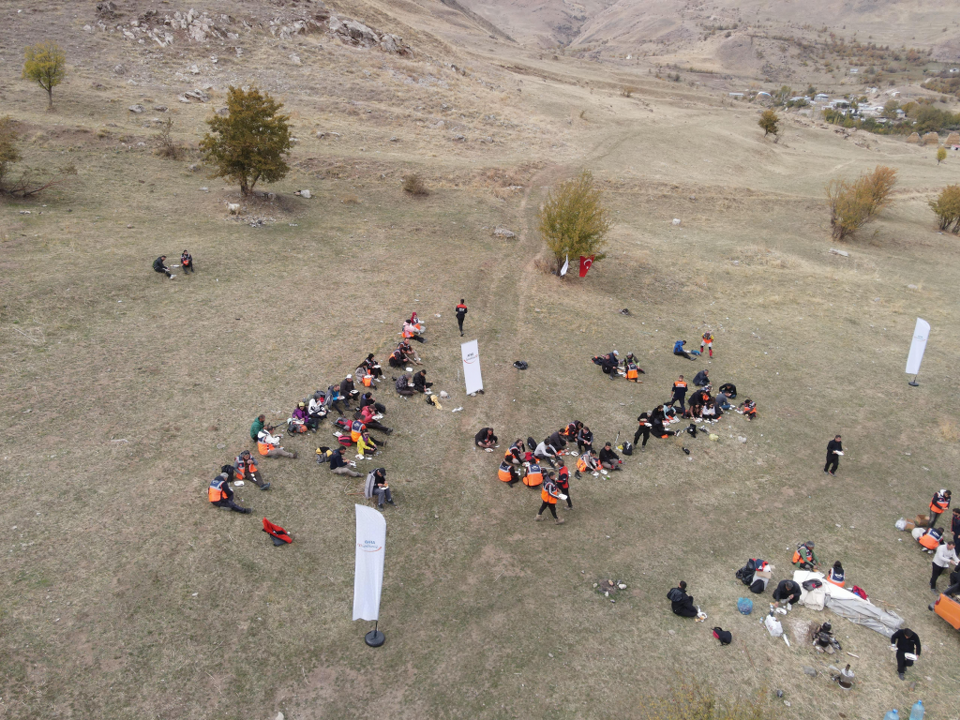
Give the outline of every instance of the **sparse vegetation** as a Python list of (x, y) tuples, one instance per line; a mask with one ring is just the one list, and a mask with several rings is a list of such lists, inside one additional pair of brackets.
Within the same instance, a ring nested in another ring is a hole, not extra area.
[(712, 686), (702, 683), (682, 682), (674, 686), (665, 697), (654, 698), (644, 702), (639, 716), (644, 720), (769, 720), (774, 717), (764, 700), (761, 692), (752, 697), (722, 698)]
[(941, 191), (937, 199), (929, 202), (931, 208), (937, 216), (939, 230), (944, 231), (949, 230), (955, 233), (960, 233), (960, 185), (949, 185)]
[(620, 90), (620, 94), (624, 97), (628, 98), (632, 97), (633, 93), (637, 91), (637, 88), (632, 86), (623, 86)]
[(773, 109), (767, 109), (762, 112), (758, 122), (759, 127), (764, 130), (764, 137), (770, 134), (777, 136), (779, 133), (779, 126), (780, 118)]
[(168, 117), (161, 124), (156, 137), (157, 144), (156, 153), (160, 156), (178, 160), (184, 155), (184, 148), (172, 137), (173, 119)]
[(877, 166), (872, 173), (863, 175), (851, 184), (843, 180), (833, 179), (826, 188), (833, 237), (841, 241), (852, 235), (875, 216), (881, 210), (891, 203), (890, 195), (896, 182), (896, 171), (886, 166)]
[(66, 58), (62, 50), (56, 43), (49, 41), (26, 47), (24, 52), (25, 58), (23, 70), (23, 77), (39, 84), (48, 93), (48, 108), (53, 109), (52, 92), (53, 88), (62, 83), (66, 75)]
[(274, 182), (284, 178), (289, 170), (286, 160), (291, 146), (290, 131), (288, 124), (289, 116), (278, 114), (283, 105), (255, 88), (247, 91), (231, 86), (228, 91), (227, 105), (229, 112), (227, 116), (216, 115), (206, 121), (212, 132), (205, 135), (200, 144), (206, 158), (216, 169), (215, 176), (228, 178), (238, 183), (242, 194), (249, 195), (259, 181)]
[(602, 204), (601, 191), (595, 186), (592, 174), (584, 169), (576, 178), (560, 184), (550, 192), (538, 216), (539, 230), (553, 256), (555, 271), (559, 273), (567, 258), (595, 255), (594, 264), (605, 257), (602, 250), (606, 243), (605, 237), (611, 227), (607, 211)]
[(939, 147), (936, 153), (937, 163), (938, 165), (945, 161), (947, 157), (947, 150), (943, 147)]
[(13, 120), (9, 117), (0, 118), (0, 194), (24, 198), (36, 195), (52, 187), (60, 184), (77, 174), (75, 166), (69, 163), (55, 170), (24, 168), (19, 175), (14, 175), (13, 168), (22, 158), (18, 145), (20, 135)]
[(411, 173), (403, 177), (402, 184), (402, 189), (407, 193), (416, 196), (425, 196), (430, 193), (422, 177), (417, 173)]

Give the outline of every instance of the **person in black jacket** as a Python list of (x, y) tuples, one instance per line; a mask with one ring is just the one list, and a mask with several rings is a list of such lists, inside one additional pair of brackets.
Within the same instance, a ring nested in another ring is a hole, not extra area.
[(955, 541), (960, 538), (960, 507), (953, 509), (951, 525), (951, 531), (953, 534)]
[(497, 445), (498, 439), (494, 434), (493, 428), (486, 427), (481, 429), (475, 436), (475, 442), (476, 446), (484, 449), (493, 448)]
[(338, 447), (333, 452), (329, 460), (329, 468), (334, 474), (341, 475), (345, 475), (351, 477), (361, 477), (361, 473), (357, 472), (351, 468), (349, 464), (342, 456), (342, 448)]
[(839, 458), (842, 454), (842, 450), (841, 436), (836, 434), (835, 438), (828, 443), (826, 457), (826, 462), (824, 468), (824, 472), (834, 476), (839, 467)]
[(638, 428), (635, 434), (633, 443), (636, 447), (642, 435), (643, 440), (641, 445), (639, 445), (639, 449), (643, 452), (650, 436), (650, 432), (652, 427), (652, 423), (647, 412), (643, 412), (637, 417), (638, 424)]
[(698, 609), (693, 603), (693, 597), (686, 593), (687, 584), (681, 580), (678, 587), (671, 589), (667, 595), (667, 599), (671, 601), (671, 608), (673, 613), (682, 617), (696, 617), (698, 614)]
[(576, 440), (579, 452), (582, 454), (585, 449), (592, 450), (593, 432), (585, 425), (579, 429), (576, 438)]
[(905, 680), (905, 669), (913, 665), (913, 661), (905, 657), (905, 653), (911, 653), (919, 657), (921, 653), (921, 644), (918, 636), (910, 628), (902, 628), (891, 636), (891, 644), (896, 647), (897, 670), (899, 678)]
[(181, 258), (180, 265), (184, 273), (187, 274), (194, 271), (193, 259), (191, 254), (186, 249), (181, 253)]
[(603, 467), (609, 470), (621, 470), (621, 461), (619, 457), (612, 449), (612, 445), (608, 442), (599, 453), (599, 459), (602, 466)]
[(153, 270), (158, 273), (166, 275), (169, 279), (175, 279), (176, 276), (171, 273), (165, 264), (166, 256), (161, 254), (153, 263)]
[(730, 399), (735, 399), (737, 396), (737, 389), (735, 385), (731, 383), (725, 383), (719, 387), (719, 392), (723, 393)]
[(709, 370), (702, 370), (698, 372), (693, 381), (693, 385), (700, 387), (704, 387), (710, 384), (709, 375)]
[(782, 602), (789, 604), (797, 603), (801, 596), (802, 590), (800, 585), (791, 579), (784, 579), (778, 584), (773, 593), (774, 604), (777, 606)]
[(234, 467), (225, 464), (221, 469), (221, 473), (212, 480), (208, 489), (208, 500), (214, 505), (221, 508), (227, 508), (233, 511), (245, 514), (252, 513), (251, 509), (241, 507), (234, 502), (234, 493), (229, 484), (234, 478)]
[(456, 307), (455, 312), (461, 337), (464, 337), (463, 327), (463, 323), (468, 310), (464, 299), (461, 299), (459, 304)]
[(601, 367), (603, 373), (609, 375), (611, 379), (616, 379), (617, 375), (617, 369), (619, 366), (619, 352), (615, 350), (605, 355), (601, 355), (593, 357), (593, 362)]
[(425, 393), (428, 388), (432, 387), (432, 383), (426, 381), (426, 370), (421, 370), (413, 376), (413, 384), (414, 390), (421, 393)]

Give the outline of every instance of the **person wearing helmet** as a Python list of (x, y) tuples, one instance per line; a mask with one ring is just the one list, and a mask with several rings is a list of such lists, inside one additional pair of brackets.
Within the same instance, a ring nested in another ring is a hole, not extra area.
[(244, 514), (248, 514), (252, 512), (250, 508), (244, 508), (236, 504), (233, 499), (234, 493), (229, 484), (234, 478), (234, 468), (228, 465), (221, 466), (221, 472), (211, 482), (208, 488), (208, 499), (211, 504), (221, 508), (227, 508), (233, 511)]
[(258, 468), (253, 459), (249, 450), (243, 450), (240, 455), (235, 458), (234, 469), (234, 474), (236, 479), (241, 480), (249, 479), (261, 489), (265, 491), (270, 488), (271, 484), (264, 482)]

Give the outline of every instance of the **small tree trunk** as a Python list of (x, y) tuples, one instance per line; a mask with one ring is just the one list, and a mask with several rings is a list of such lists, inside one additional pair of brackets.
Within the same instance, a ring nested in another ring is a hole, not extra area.
[(52, 96), (52, 86), (48, 88), (47, 87), (48, 97), (48, 109), (53, 109)]

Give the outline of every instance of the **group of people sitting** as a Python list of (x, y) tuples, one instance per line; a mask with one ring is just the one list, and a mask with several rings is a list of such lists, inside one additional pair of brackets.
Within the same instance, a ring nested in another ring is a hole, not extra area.
[(646, 372), (640, 367), (638, 361), (633, 352), (627, 354), (623, 360), (620, 359), (618, 351), (614, 350), (609, 353), (592, 357), (592, 362), (600, 367), (603, 373), (607, 375), (612, 380), (622, 377), (630, 381), (640, 383), (639, 375)]

